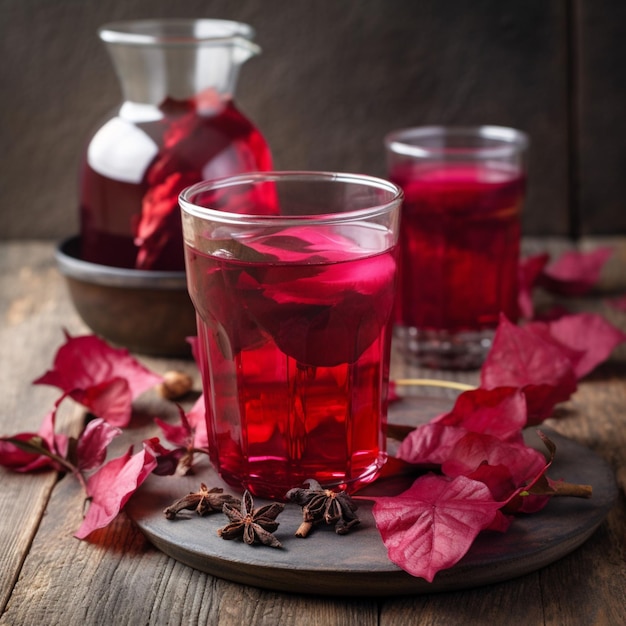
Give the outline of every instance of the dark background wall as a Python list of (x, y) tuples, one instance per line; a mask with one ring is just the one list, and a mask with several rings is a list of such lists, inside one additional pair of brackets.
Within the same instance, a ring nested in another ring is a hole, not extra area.
[(153, 17), (210, 17), (242, 20), (254, 26), (264, 54), (243, 66), (236, 99), (241, 109), (260, 127), (272, 147), (277, 169), (332, 169), (385, 175), (383, 135), (394, 128), (427, 124), (502, 124), (527, 130), (532, 140), (529, 195), (524, 217), (525, 234), (570, 236), (626, 233), (623, 178), (626, 167), (624, 124), (626, 49), (626, 4), (620, 0), (186, 0), (175, 2), (161, 0), (0, 0), (0, 238), (60, 238), (77, 232), (77, 168), (85, 138), (120, 101), (118, 82), (96, 28), (107, 21)]

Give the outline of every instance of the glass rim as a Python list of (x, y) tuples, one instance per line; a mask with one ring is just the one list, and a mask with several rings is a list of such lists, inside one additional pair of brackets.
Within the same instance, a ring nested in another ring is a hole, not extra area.
[[(385, 179), (368, 175), (351, 173), (302, 170), (304, 171), (276, 171), (254, 172), (203, 181), (192, 185), (181, 191), (178, 198), (181, 210), (194, 217), (223, 223), (274, 227), (308, 223), (319, 225), (336, 224), (371, 218), (388, 213), (401, 204), (404, 196), (403, 190), (397, 185)], [(264, 182), (290, 181), (295, 182), (316, 181), (360, 184), (365, 187), (388, 191), (391, 195), (390, 199), (370, 207), (335, 213), (308, 214), (291, 216), (279, 215), (257, 215), (249, 213), (234, 213), (200, 206), (192, 201), (191, 197), (198, 193), (242, 185), (247, 185)]]
[[(509, 127), (491, 125), (473, 126), (454, 126), (433, 125), (427, 126), (409, 127), (395, 130), (387, 134), (384, 139), (384, 143), (389, 152), (396, 154), (420, 158), (435, 157), (443, 157), (449, 155), (471, 155), (475, 158), (498, 158), (507, 157), (527, 149), (529, 144), (529, 137), (525, 132)], [(464, 138), (482, 138), (498, 142), (500, 145), (455, 147), (447, 146), (432, 146), (418, 143), (422, 140), (436, 136)]]
[(141, 46), (187, 46), (237, 44), (245, 41), (249, 45), (254, 45), (251, 41), (255, 35), (255, 31), (249, 24), (233, 20), (201, 18), (159, 18), (155, 19), (122, 20), (103, 24), (98, 30), (98, 34), (101, 40), (107, 43)]

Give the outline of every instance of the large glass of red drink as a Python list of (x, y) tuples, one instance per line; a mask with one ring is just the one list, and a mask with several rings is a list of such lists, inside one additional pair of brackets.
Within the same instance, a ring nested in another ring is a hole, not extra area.
[(180, 195), (189, 292), (198, 316), (198, 356), (203, 382), (211, 459), (227, 483), (263, 497), (282, 498), (286, 491), (312, 478), (326, 486), (355, 487), (373, 479), (386, 460), (385, 438), (391, 326), (396, 284), (396, 250), (402, 191), (392, 183), (371, 177), (348, 174), (279, 172), (237, 176), (192, 186)]
[(389, 134), (385, 140), (390, 179), (402, 187), (405, 193), (401, 232), (400, 280), (395, 315), (398, 335), (406, 352), (422, 365), (438, 368), (474, 368), (480, 366), (491, 344), (491, 339), (501, 312), (514, 322), (517, 318), (518, 270), (520, 239), (520, 218), (526, 182), (525, 155), (528, 142), (525, 133), (507, 128), (486, 126), (473, 128), (457, 127), (421, 127), (401, 130)]

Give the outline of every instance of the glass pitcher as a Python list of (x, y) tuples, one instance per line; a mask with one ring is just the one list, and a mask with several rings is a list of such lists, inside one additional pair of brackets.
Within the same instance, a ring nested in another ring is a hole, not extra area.
[(181, 225), (177, 202), (179, 191), (196, 182), (237, 173), (272, 169), (270, 150), (260, 132), (235, 106), (233, 98), (240, 65), (261, 51), (252, 41), (255, 32), (249, 25), (227, 20), (159, 20), (110, 23), (99, 29), (99, 36), (106, 44), (122, 87), (123, 103), (89, 140), (82, 162), (80, 180), (80, 227), (82, 260), (103, 265), (148, 270), (183, 271), (184, 265)]

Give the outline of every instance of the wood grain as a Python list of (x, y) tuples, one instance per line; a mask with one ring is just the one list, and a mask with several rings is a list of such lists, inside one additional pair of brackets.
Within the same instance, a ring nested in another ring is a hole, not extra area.
[[(514, 580), (470, 590), (383, 599), (326, 598), (268, 591), (224, 581), (184, 566), (153, 548), (124, 514), (87, 541), (78, 541), (72, 535), (80, 523), (83, 495), (71, 476), (58, 481), (54, 474), (16, 475), (0, 468), (0, 625), (5, 626), (144, 624), (281, 624), (304, 626), (311, 624), (381, 624), (388, 626), (410, 624), (545, 624), (549, 626), (574, 626), (596, 624), (611, 626), (621, 623), (626, 612), (626, 493), (626, 356), (620, 348), (609, 361), (584, 380), (571, 400), (559, 408), (559, 417), (549, 425), (603, 457), (615, 473), (620, 490), (619, 501), (593, 536), (573, 553), (543, 569)], [(37, 428), (58, 395), (55, 389), (31, 385), (31, 381), (49, 367), (62, 338), (62, 326), (75, 335), (87, 330), (71, 307), (63, 281), (54, 268), (52, 242), (0, 242), (0, 378), (4, 398), (0, 406), (0, 431), (4, 434)], [(623, 292), (624, 265), (616, 260), (607, 289), (575, 302), (576, 308), (602, 311), (626, 331), (626, 315), (609, 307), (607, 299)], [(443, 377), (475, 384), (478, 374), (434, 372), (408, 366), (395, 356), (393, 377)], [(162, 404), (150, 393), (140, 401), (130, 438), (138, 442), (151, 428), (149, 417)], [(69, 403), (60, 417), (60, 429), (70, 434), (80, 427), (81, 415)], [(151, 358), (143, 360), (156, 371), (193, 365), (180, 361)], [(560, 250), (572, 244), (557, 240), (550, 242), (526, 242), (527, 249)], [(166, 412), (165, 419), (175, 419), (175, 413)]]
[[(251, 548), (240, 542), (226, 542), (218, 537), (217, 530), (228, 521), (220, 514), (202, 518), (192, 514), (168, 521), (162, 513), (165, 508), (182, 496), (199, 488), (200, 481), (211, 487), (222, 487), (226, 493), (234, 493), (208, 464), (198, 467), (197, 476), (168, 480), (153, 476), (138, 491), (126, 507), (129, 515), (153, 544), (174, 558), (195, 568), (229, 580), (273, 590), (329, 595), (369, 597), (464, 589), (512, 579), (556, 561), (582, 544), (598, 527), (614, 504), (617, 492), (612, 471), (605, 462), (591, 451), (555, 433), (550, 435), (558, 451), (550, 476), (593, 486), (593, 497), (589, 499), (558, 498), (540, 513), (518, 518), (506, 533), (488, 534), (478, 537), (467, 554), (455, 567), (439, 573), (431, 584), (407, 574), (390, 562), (373, 518), (371, 495), (385, 496), (400, 493), (409, 487), (415, 478), (378, 482), (358, 492), (360, 526), (347, 537), (338, 536), (327, 528), (316, 529), (314, 538), (304, 540), (293, 536), (302, 519), (300, 507), (288, 503), (278, 519), (280, 525), (275, 535), (282, 544), (282, 549)], [(408, 405), (407, 410), (421, 418), (422, 398), (414, 398), (400, 403)], [(540, 451), (543, 447), (536, 435), (531, 441)], [(440, 403), (444, 411), (450, 409), (451, 403)], [(268, 503), (261, 500), (255, 500), (256, 507)], [(397, 412), (394, 405), (390, 411), (394, 419)]]
[[(36, 432), (47, 412), (51, 410), (58, 393), (49, 388), (32, 386), (31, 381), (45, 371), (56, 348), (63, 338), (61, 329), (63, 325), (76, 329), (83, 327), (74, 314), (64, 292), (52, 260), (52, 249), (48, 243), (19, 243), (13, 242), (0, 245), (0, 320), (0, 379), (2, 386), (2, 401), (0, 405), (0, 432), (4, 435), (27, 431)], [(0, 524), (0, 572), (0, 608), (5, 607), (46, 508), (48, 500), (57, 480), (56, 473), (49, 472), (32, 475), (18, 475), (3, 470), (1, 475), (0, 506), (0, 520), (11, 520)], [(74, 429), (72, 408), (62, 405), (59, 415), (59, 429), (68, 432)]]

